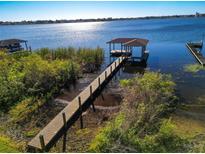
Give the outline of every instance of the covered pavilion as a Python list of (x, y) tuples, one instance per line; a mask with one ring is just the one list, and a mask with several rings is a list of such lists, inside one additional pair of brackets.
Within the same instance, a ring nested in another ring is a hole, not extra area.
[[(112, 39), (112, 40), (107, 42), (108, 45), (109, 43), (109, 47), (110, 55), (114, 57), (123, 56), (132, 56), (133, 48), (136, 47), (141, 47), (141, 57), (143, 57), (146, 51), (147, 43), (148, 45), (149, 40), (140, 38), (114, 38), (116, 39)], [(121, 47), (120, 49), (115, 49), (115, 45), (120, 43)]]

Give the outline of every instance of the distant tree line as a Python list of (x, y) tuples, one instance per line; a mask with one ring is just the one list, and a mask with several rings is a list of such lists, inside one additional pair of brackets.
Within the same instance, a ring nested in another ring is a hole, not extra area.
[(200, 14), (197, 12), (196, 14), (184, 15), (178, 15), (162, 16), (152, 16), (140, 17), (136, 17), (120, 18), (111, 18), (113, 17), (105, 18), (89, 19), (79, 19), (69, 20), (65, 19), (57, 20), (41, 20), (31, 21), (27, 21), (25, 20), (16, 22), (10, 21), (0, 21), (0, 25), (16, 25), (33, 24), (46, 24), (63, 23), (70, 23), (87, 22), (94, 22), (107, 21), (124, 20), (128, 20), (145, 19), (155, 19), (172, 18), (189, 17), (205, 17), (205, 14)]

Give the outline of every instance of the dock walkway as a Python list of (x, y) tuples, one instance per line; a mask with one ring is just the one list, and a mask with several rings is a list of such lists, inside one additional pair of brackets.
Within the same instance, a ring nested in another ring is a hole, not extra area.
[(186, 45), (187, 47), (197, 60), (201, 65), (205, 66), (205, 57), (203, 57), (203, 55), (199, 52), (197, 50), (192, 44), (188, 43)]
[(104, 86), (113, 75), (120, 67), (120, 66), (126, 58), (127, 57), (120, 57), (117, 59), (106, 68), (96, 79), (92, 82), (76, 97), (51, 121), (28, 143), (28, 151), (31, 152), (45, 151), (49, 151), (52, 147), (62, 135), (66, 134), (65, 133), (71, 126), (79, 117), (82, 118), (82, 112), (86, 110), (91, 104), (92, 100), (94, 100), (96, 96), (95, 94)]

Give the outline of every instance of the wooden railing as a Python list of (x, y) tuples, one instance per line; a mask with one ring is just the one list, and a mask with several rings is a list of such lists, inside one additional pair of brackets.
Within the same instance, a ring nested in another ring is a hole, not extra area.
[(81, 125), (82, 128), (83, 126), (82, 115), (83, 109), (82, 107), (93, 95), (105, 82), (110, 76), (112, 76), (113, 72), (117, 70), (117, 69), (126, 58), (125, 57), (121, 57), (117, 59), (102, 72), (95, 80), (91, 83), (76, 97), (49, 123), (28, 143), (28, 151), (33, 152), (40, 150), (41, 151), (48, 151), (56, 142), (67, 130), (71, 125), (73, 123), (70, 121), (74, 121), (80, 117)]

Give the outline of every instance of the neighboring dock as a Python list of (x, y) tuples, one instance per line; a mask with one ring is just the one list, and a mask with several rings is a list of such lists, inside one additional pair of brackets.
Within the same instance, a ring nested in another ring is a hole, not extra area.
[[(5, 40), (0, 40), (0, 49), (8, 51), (8, 53), (13, 53), (17, 51), (21, 51), (25, 50), (29, 51), (27, 50), (31, 51), (31, 47), (28, 47), (27, 42), (28, 42), (27, 40), (15, 39), (9, 39)], [(24, 44), (25, 48), (23, 48), (22, 44)]]
[(198, 47), (198, 44), (197, 46), (193, 43), (187, 43), (186, 45), (189, 50), (200, 64), (204, 66), (205, 66), (205, 58), (200, 51)]
[(94, 110), (95, 110), (93, 102), (98, 95), (101, 91), (103, 87), (107, 84), (112, 77), (117, 71), (120, 67), (123, 62), (128, 58), (125, 57), (119, 57), (104, 70), (94, 81), (90, 84), (75, 98), (49, 123), (28, 143), (28, 151), (31, 152), (44, 152), (49, 151), (58, 140), (60, 138), (63, 136), (64, 143), (63, 144), (63, 150), (65, 153), (66, 139), (66, 133), (67, 131), (78, 118), (80, 118), (81, 126), (82, 129), (83, 127), (83, 120), (82, 113), (91, 105), (92, 105)]

